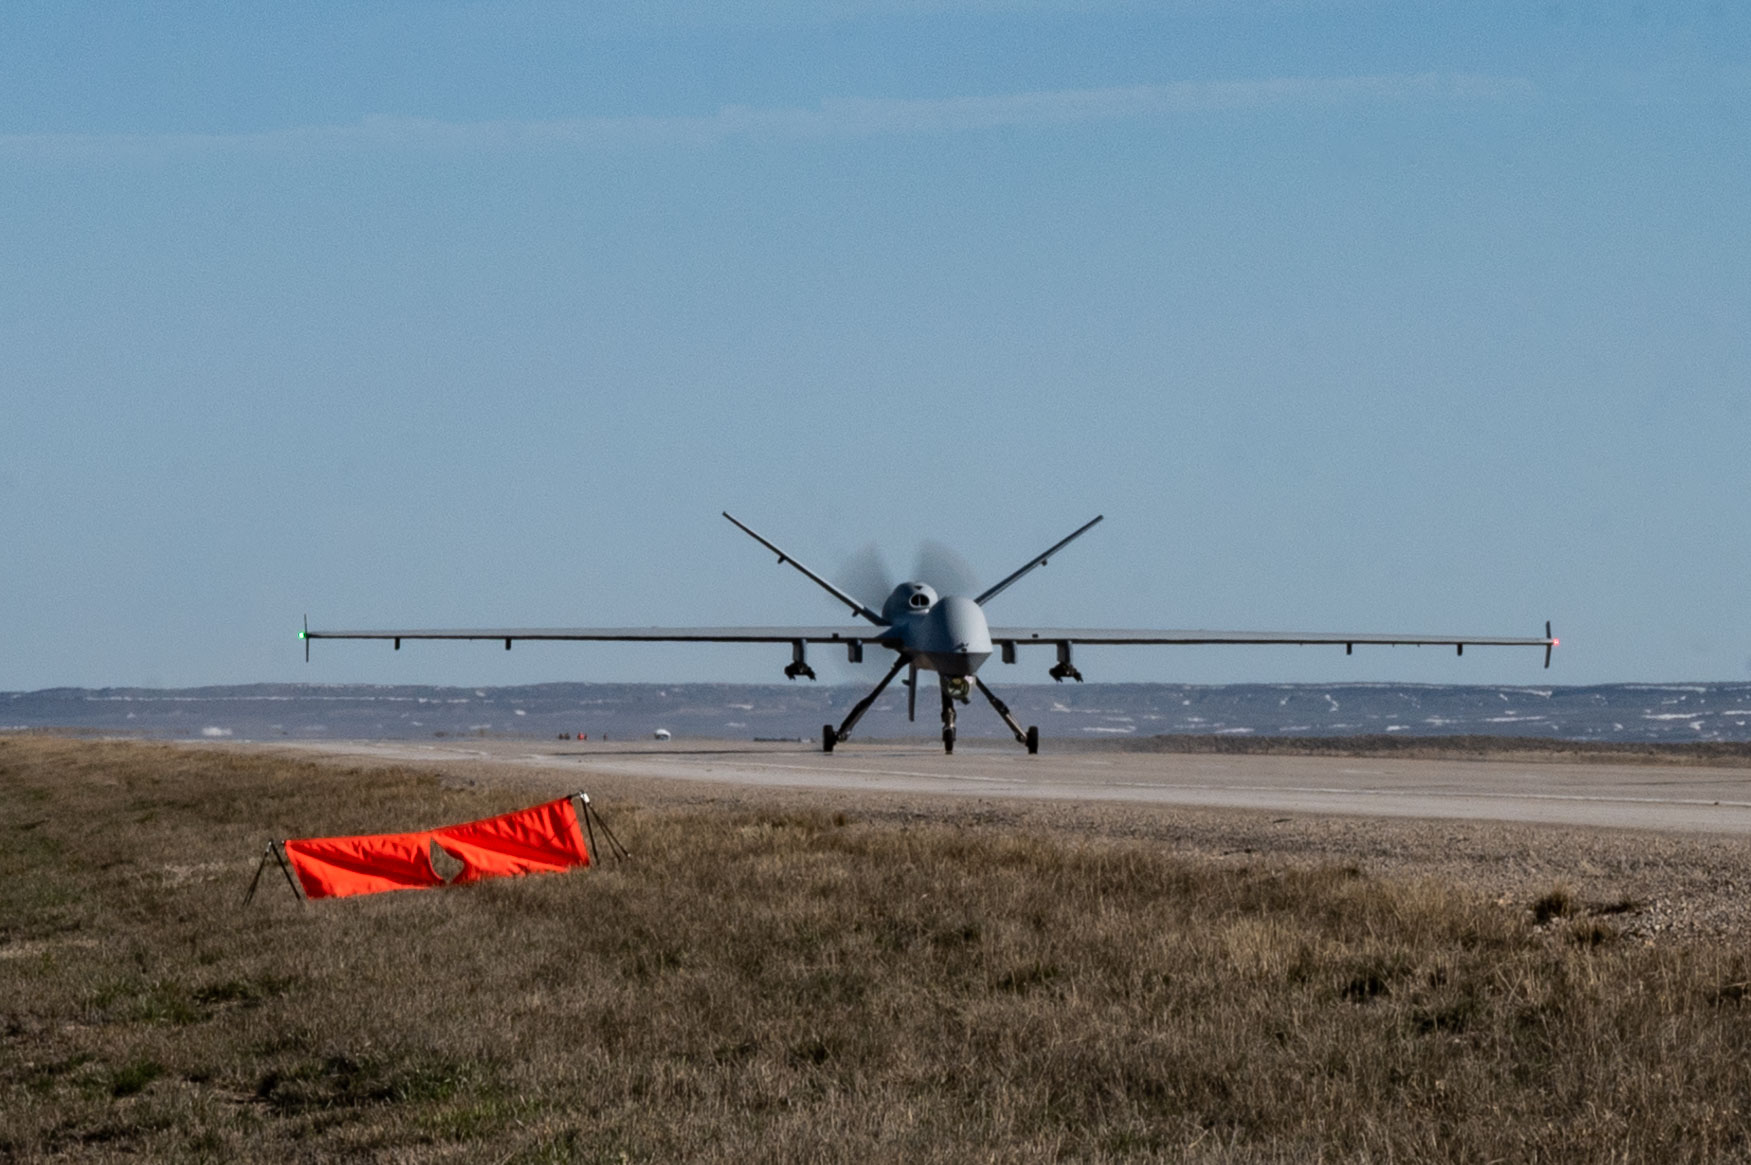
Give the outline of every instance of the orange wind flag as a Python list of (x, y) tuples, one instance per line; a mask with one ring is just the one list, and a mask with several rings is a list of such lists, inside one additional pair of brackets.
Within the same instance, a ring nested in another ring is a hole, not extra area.
[(428, 831), (389, 834), (286, 840), (282, 847), (308, 899), (440, 886), (446, 882), (433, 866), (431, 848), (434, 841), (464, 866), (449, 884), (473, 883), (485, 878), (558, 871), (591, 863), (571, 798), (564, 799), (494, 817)]
[(308, 899), (440, 886), (444, 882), (432, 865), (429, 832), (286, 840), (282, 847)]
[(464, 870), (453, 879), (451, 884), (466, 884), (488, 877), (559, 871), (589, 864), (590, 859), (571, 798), (563, 798), (544, 804), (495, 817), (435, 830), (433, 835), (438, 844), (464, 864)]

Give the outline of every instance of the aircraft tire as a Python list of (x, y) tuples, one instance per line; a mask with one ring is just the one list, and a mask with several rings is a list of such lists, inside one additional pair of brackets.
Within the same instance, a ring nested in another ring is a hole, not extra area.
[(832, 724), (823, 725), (822, 736), (822, 747), (824, 753), (832, 753), (838, 740), (837, 732)]
[(944, 728), (943, 733), (943, 741), (946, 754), (952, 754), (954, 750), (955, 738), (954, 730), (949, 728)]
[(1036, 755), (1039, 750), (1039, 731), (1037, 726), (1029, 726), (1026, 731), (1026, 748), (1029, 755)]

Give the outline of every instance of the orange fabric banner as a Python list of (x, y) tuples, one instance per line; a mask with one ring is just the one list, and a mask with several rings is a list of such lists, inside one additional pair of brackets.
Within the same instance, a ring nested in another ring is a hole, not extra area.
[(464, 863), (464, 870), (451, 880), (453, 885), (471, 883), (487, 877), (514, 876), (539, 872), (555, 872), (589, 864), (589, 854), (570, 797), (491, 818), (435, 830), (433, 835), (438, 845)]
[(432, 865), (429, 832), (288, 840), (282, 846), (308, 899), (440, 886), (444, 882)]
[(308, 899), (442, 886), (446, 884), (433, 865), (431, 847), (435, 842), (465, 867), (449, 884), (468, 884), (486, 878), (559, 871), (589, 864), (590, 858), (571, 798), (562, 799), (495, 817), (432, 830), (406, 833), (286, 840), (282, 847)]

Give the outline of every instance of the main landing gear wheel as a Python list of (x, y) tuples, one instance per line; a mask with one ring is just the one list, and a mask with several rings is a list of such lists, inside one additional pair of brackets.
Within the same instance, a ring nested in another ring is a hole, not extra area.
[(951, 727), (944, 727), (942, 734), (943, 742), (946, 754), (952, 754), (954, 750), (955, 740), (955, 730)]
[(822, 726), (822, 748), (825, 753), (832, 753), (836, 745), (849, 738), (855, 726), (908, 661), (908, 657), (898, 653), (895, 662), (883, 678), (867, 695), (854, 706), (850, 713), (836, 730), (830, 723)]
[(1039, 749), (1039, 731), (1037, 726), (1029, 726), (1026, 731), (1025, 745), (1028, 754), (1033, 755), (1037, 754)]

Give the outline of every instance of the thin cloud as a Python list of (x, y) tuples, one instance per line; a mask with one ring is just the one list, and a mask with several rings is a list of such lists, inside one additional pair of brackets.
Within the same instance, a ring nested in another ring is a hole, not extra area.
[(736, 140), (801, 140), (958, 133), (1010, 128), (1041, 128), (1219, 112), (1450, 101), (1502, 101), (1530, 97), (1534, 87), (1525, 79), (1468, 74), (1429, 74), (1208, 81), (926, 99), (865, 98), (827, 99), (814, 108), (766, 108), (732, 105), (703, 116), (621, 117), (460, 122), (378, 115), (352, 123), (230, 134), (0, 134), (0, 152), (14, 156), (113, 158), (198, 153), (284, 153), (404, 150), (455, 151), (618, 148), (668, 145), (705, 146)]

